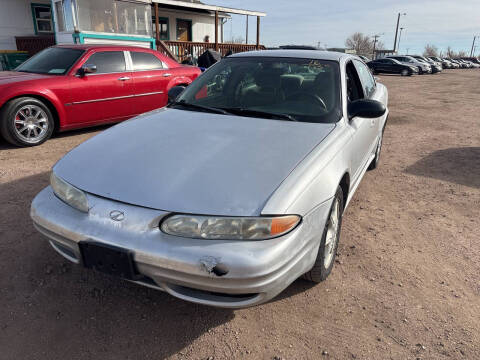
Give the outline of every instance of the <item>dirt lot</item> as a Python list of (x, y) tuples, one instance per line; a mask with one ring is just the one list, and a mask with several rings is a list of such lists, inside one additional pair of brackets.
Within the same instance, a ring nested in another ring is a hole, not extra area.
[(67, 151), (103, 129), (88, 130), (61, 135), (36, 148), (17, 149), (0, 142), (0, 359), (370, 359), (480, 359), (480, 128), (479, 119), (480, 97), (480, 70), (451, 70), (438, 75), (412, 77), (380, 76), (390, 91), (390, 114), (380, 168), (366, 175), (345, 215), (339, 254), (333, 273), (327, 281), (315, 287), (300, 279), (272, 302), (254, 308), (232, 311), (199, 306), (178, 300), (164, 293), (145, 288), (77, 267), (60, 257), (34, 229), (29, 218), (29, 205), (35, 194), (48, 184), (49, 168)]

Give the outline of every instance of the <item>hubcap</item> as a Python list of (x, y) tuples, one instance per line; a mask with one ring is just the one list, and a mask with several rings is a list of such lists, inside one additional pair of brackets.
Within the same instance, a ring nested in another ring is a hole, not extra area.
[(17, 135), (20, 138), (24, 141), (30, 143), (35, 143), (41, 141), (46, 136), (49, 125), (47, 115), (43, 109), (35, 105), (27, 105), (20, 108), (17, 112), (14, 119), (14, 128)]
[(327, 228), (327, 232), (325, 241), (324, 256), (324, 266), (327, 270), (329, 268), (333, 260), (335, 248), (338, 241), (339, 219), (340, 211), (339, 206), (339, 202), (337, 198), (335, 198), (334, 202), (328, 223)]

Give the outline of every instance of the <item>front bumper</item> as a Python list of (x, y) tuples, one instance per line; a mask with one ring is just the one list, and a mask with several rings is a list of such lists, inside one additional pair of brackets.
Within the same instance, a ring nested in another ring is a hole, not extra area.
[[(238, 308), (256, 305), (272, 299), (300, 276), (311, 269), (315, 261), (324, 225), (330, 208), (331, 200), (324, 202), (304, 217), (296, 229), (284, 236), (270, 240), (258, 241), (236, 241), (187, 239), (168, 235), (161, 232), (158, 225), (161, 220), (168, 212), (144, 208), (110, 200), (87, 194), (90, 210), (88, 214), (80, 212), (61, 201), (53, 193), (52, 188), (48, 187), (39, 193), (32, 203), (31, 216), (36, 228), (48, 238), (53, 248), (67, 259), (78, 264), (82, 264), (79, 242), (92, 241), (126, 249), (132, 251), (135, 266), (141, 278), (133, 282), (165, 291), (178, 298), (202, 304), (228, 308)], [(229, 270), (225, 276), (217, 276), (211, 269), (217, 264), (221, 264)], [(124, 221), (113, 221), (109, 214), (114, 210), (119, 210), (125, 214)]]

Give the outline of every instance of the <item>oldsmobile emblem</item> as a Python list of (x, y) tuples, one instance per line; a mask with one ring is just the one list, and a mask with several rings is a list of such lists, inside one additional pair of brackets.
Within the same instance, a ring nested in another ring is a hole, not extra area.
[(116, 210), (114, 210), (110, 212), (110, 218), (115, 221), (120, 221), (124, 220), (125, 216), (123, 212)]

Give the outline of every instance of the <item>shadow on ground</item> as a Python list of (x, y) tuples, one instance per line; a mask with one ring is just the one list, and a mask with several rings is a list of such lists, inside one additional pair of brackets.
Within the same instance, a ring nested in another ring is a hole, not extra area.
[(461, 148), (451, 148), (436, 151), (423, 158), (407, 168), (406, 172), (410, 174), (438, 179), (451, 182), (458, 184), (476, 188), (480, 188), (480, 147), (463, 147)]

